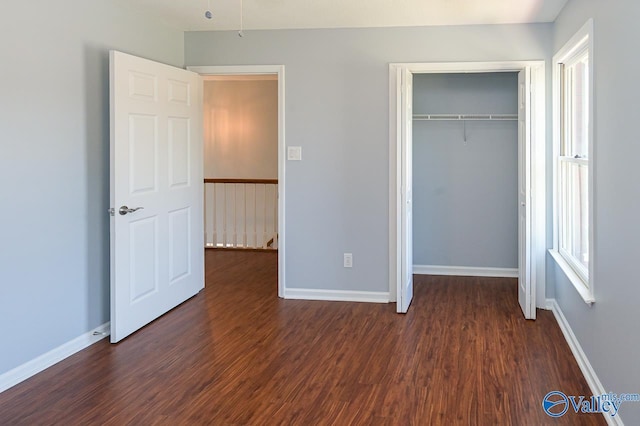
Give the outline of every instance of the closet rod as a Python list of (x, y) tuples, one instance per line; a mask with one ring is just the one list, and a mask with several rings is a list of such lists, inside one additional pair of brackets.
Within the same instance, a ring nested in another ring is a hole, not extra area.
[(412, 119), (420, 121), (476, 121), (485, 120), (492, 121), (510, 121), (519, 119), (517, 114), (414, 114)]

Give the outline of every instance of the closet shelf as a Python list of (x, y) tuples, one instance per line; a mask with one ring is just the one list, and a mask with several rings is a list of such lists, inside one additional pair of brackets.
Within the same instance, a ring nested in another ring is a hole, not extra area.
[(518, 114), (413, 114), (413, 120), (422, 121), (479, 121), (483, 120), (492, 121), (512, 121), (518, 119)]

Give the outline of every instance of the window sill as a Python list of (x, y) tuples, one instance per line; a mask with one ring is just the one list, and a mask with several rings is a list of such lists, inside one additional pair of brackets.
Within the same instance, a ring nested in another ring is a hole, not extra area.
[(584, 301), (586, 303), (590, 305), (594, 303), (595, 299), (591, 291), (585, 286), (584, 282), (557, 250), (550, 249), (549, 252), (557, 264), (562, 270), (565, 275), (572, 284)]

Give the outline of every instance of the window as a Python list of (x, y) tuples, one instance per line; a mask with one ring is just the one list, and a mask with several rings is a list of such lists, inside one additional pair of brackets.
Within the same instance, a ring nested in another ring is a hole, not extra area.
[(567, 43), (554, 58), (554, 96), (555, 100), (554, 117), (554, 150), (556, 158), (556, 165), (554, 178), (555, 186), (554, 221), (555, 238), (553, 255), (585, 300), (589, 303), (593, 302), (593, 288), (590, 273), (592, 261), (592, 231), (592, 160), (591, 155), (593, 151), (592, 118), (592, 22), (590, 21)]

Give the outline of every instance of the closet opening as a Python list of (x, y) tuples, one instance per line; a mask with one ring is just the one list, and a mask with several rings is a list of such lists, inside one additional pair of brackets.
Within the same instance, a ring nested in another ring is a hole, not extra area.
[(518, 278), (518, 74), (513, 72), (500, 73), (418, 74), (413, 77), (413, 237), (413, 273), (429, 275), (483, 276)]
[(545, 308), (544, 275), (545, 241), (545, 140), (544, 61), (539, 61), (517, 62), (390, 64), (390, 293), (395, 294), (398, 313), (407, 313), (413, 296), (413, 274), (518, 277), (518, 302), (526, 319), (535, 319), (536, 307)]

